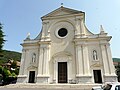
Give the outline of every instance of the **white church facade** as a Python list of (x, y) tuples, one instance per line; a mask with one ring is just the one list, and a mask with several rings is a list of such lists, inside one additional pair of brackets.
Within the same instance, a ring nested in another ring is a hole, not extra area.
[(39, 35), (34, 39), (30, 39), (30, 38), (29, 34), (28, 36), (21, 45), (23, 46), (20, 69), (17, 81), (19, 83), (41, 83), (45, 84), (70, 83), (77, 83), (75, 84), (84, 83), (101, 83), (117, 81), (111, 53), (110, 45), (109, 41), (111, 40), (111, 36), (108, 36), (105, 32), (102, 26), (100, 27), (100, 31), (98, 34), (94, 34), (88, 30), (85, 24), (85, 14), (84, 12), (75, 10), (61, 6), (61, 7), (49, 13), (41, 18), (42, 20), (42, 29)]

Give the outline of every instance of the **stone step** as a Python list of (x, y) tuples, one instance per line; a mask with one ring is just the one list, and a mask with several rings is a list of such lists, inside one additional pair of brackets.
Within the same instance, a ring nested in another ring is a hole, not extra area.
[(92, 90), (90, 89), (94, 86), (99, 86), (102, 84), (30, 84), (26, 83), (28, 84), (12, 84), (0, 87), (1, 88), (36, 88), (49, 89), (73, 89), (86, 90)]

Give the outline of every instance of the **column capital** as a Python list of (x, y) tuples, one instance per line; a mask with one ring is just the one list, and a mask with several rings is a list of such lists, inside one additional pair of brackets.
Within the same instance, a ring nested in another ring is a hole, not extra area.
[(75, 21), (80, 21), (84, 19), (83, 16), (77, 16), (75, 19)]
[(42, 24), (44, 25), (46, 25), (50, 22), (48, 21), (43, 21)]
[(85, 42), (81, 43), (83, 42), (76, 42), (75, 45), (79, 47), (79, 46), (84, 47), (82, 46), (87, 46), (89, 44)]

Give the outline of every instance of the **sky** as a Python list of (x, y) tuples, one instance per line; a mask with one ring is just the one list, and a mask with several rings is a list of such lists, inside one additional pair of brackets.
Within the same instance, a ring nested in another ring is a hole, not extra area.
[(29, 33), (32, 35), (30, 36), (33, 40), (40, 32), (42, 27), (41, 17), (58, 8), (62, 5), (60, 4), (63, 3), (63, 6), (69, 8), (85, 12), (85, 23), (88, 29), (92, 32), (96, 34), (98, 34), (100, 31), (100, 25), (103, 25), (104, 30), (108, 33), (108, 35), (112, 36), (112, 38), (110, 42), (111, 45), (110, 45), (112, 53), (112, 57), (115, 58), (120, 58), (120, 15), (120, 0), (0, 0), (0, 21), (3, 25), (3, 31), (6, 36), (5, 37), (6, 41), (7, 40), (4, 45), (3, 49), (20, 52), (22, 52), (22, 46), (20, 45), (26, 37), (28, 32)]

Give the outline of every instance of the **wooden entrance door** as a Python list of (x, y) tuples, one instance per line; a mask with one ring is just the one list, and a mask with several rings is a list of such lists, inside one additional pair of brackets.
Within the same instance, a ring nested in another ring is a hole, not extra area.
[(35, 81), (35, 71), (30, 71), (29, 74), (29, 83), (34, 83)]
[(94, 75), (94, 79), (95, 83), (102, 83), (101, 70), (93, 70)]
[(67, 62), (58, 62), (58, 83), (67, 83)]

